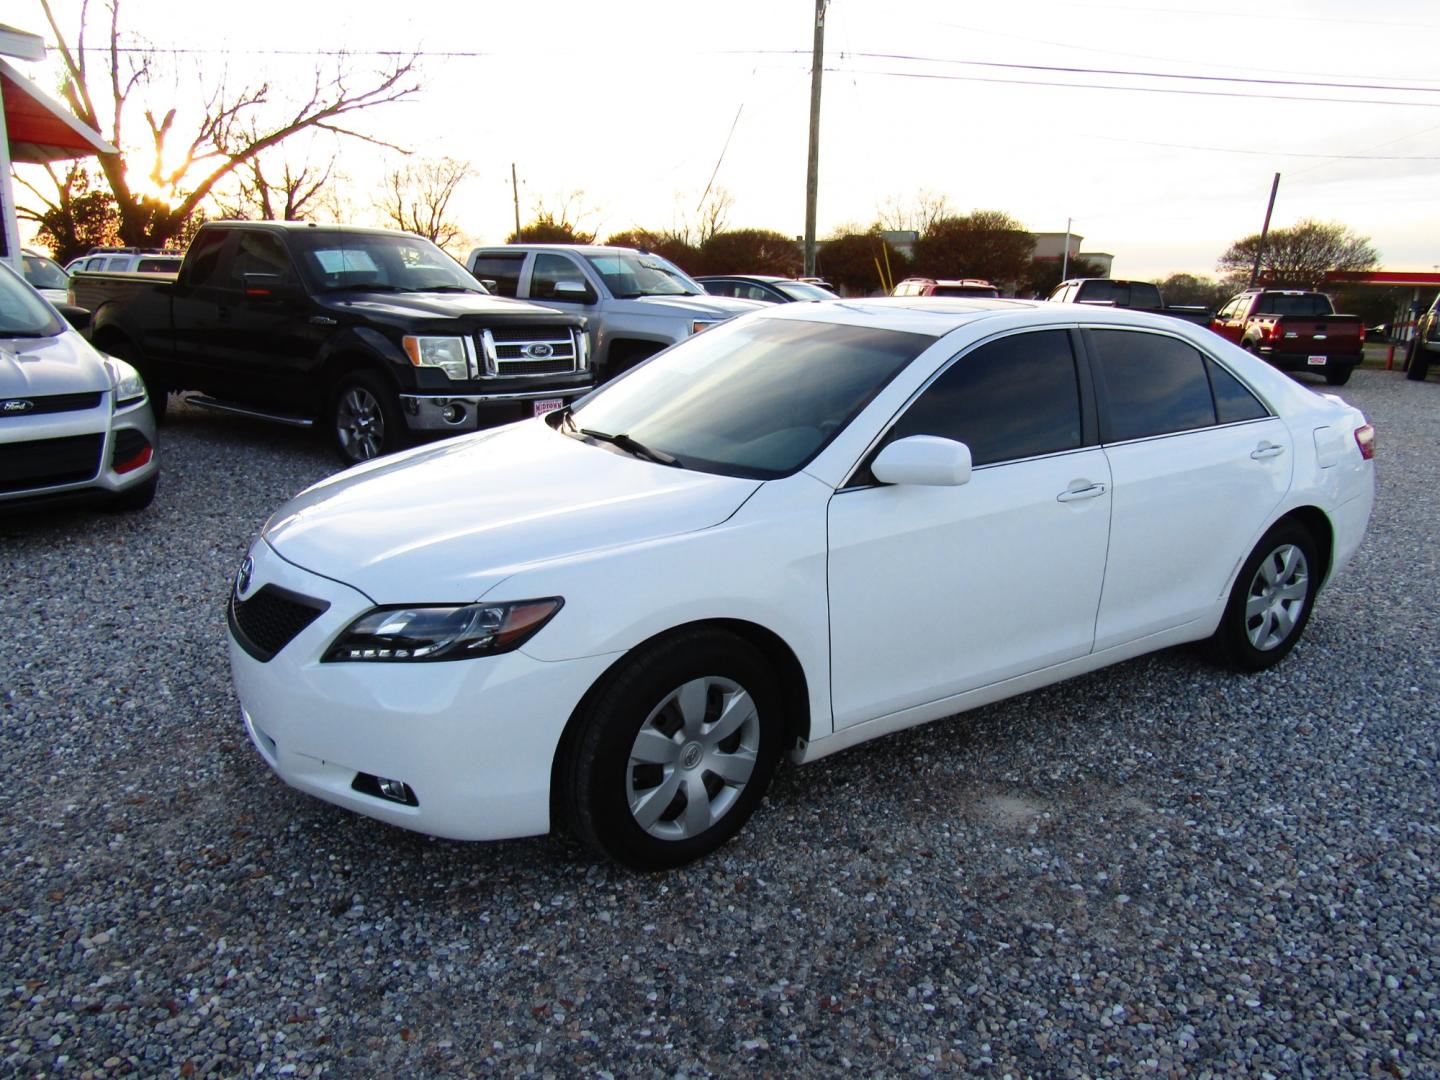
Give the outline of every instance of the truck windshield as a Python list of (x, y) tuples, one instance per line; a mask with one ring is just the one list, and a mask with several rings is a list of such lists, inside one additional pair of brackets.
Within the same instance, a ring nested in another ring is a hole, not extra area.
[(1334, 314), (1333, 306), (1326, 294), (1312, 293), (1293, 293), (1272, 292), (1262, 294), (1255, 313), (1262, 314), (1287, 316), (1326, 316)]
[(714, 328), (680, 343), (587, 398), (556, 428), (573, 436), (644, 448), (642, 456), (694, 470), (768, 480), (791, 474), (809, 462), (907, 364), (935, 340), (927, 335), (788, 318), (752, 318)]
[(601, 276), (612, 293), (618, 298), (634, 298), (647, 296), (701, 295), (704, 290), (681, 270), (660, 256), (635, 252), (617, 251), (585, 256), (587, 260)]
[(20, 277), (7, 263), (0, 261), (0, 338), (23, 338), (50, 337), (60, 334), (65, 328), (65, 324), (35, 290)]
[(323, 230), (290, 233), (301, 272), (314, 291), (447, 292), (459, 291), (484, 294), (484, 289), (455, 260), (428, 240), (403, 234), (327, 232)]

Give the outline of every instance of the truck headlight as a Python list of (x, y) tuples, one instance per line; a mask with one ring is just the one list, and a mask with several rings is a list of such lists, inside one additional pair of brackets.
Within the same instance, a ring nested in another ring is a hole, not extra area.
[(105, 356), (105, 363), (111, 376), (116, 396), (115, 408), (125, 408), (138, 404), (146, 399), (146, 389), (143, 379), (138, 371), (127, 362), (114, 357)]
[(718, 320), (692, 320), (691, 331), (692, 335), (697, 334), (717, 324)]
[(521, 646), (543, 627), (564, 603), (559, 597), (505, 603), (377, 608), (357, 619), (335, 640), (323, 657), (323, 662), (404, 662), (454, 660), (509, 652)]
[(465, 338), (461, 337), (407, 336), (402, 337), (402, 346), (412, 364), (418, 367), (433, 367), (442, 370), (448, 378), (454, 381), (461, 381), (470, 378), (470, 366)]

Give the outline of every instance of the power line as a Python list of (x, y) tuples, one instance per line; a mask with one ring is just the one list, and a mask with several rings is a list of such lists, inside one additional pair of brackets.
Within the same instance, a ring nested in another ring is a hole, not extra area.
[(1357, 154), (1327, 154), (1245, 149), (1195, 145), (1131, 139), (1087, 133), (1083, 138), (1130, 144), (1178, 149), (1272, 157), (1287, 157), (1317, 159), (1399, 161), (1440, 161), (1440, 156), (1410, 156)]

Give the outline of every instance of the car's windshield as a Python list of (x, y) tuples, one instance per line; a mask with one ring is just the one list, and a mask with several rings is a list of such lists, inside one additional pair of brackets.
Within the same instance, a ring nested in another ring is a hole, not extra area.
[(1268, 292), (1262, 294), (1259, 302), (1256, 306), (1256, 314), (1264, 314), (1288, 316), (1327, 316), (1335, 313), (1327, 295), (1318, 293), (1298, 294), (1289, 294), (1281, 292)]
[(808, 463), (907, 363), (934, 342), (930, 336), (880, 329), (778, 318), (756, 318), (717, 327), (684, 341), (591, 396), (575, 409), (564, 429), (579, 435), (581, 429), (623, 437), (690, 469), (771, 480), (791, 473)]
[(586, 259), (601, 276), (615, 297), (630, 298), (645, 296), (699, 295), (704, 292), (700, 285), (671, 263), (658, 255), (624, 251), (611, 251), (598, 254), (586, 255)]
[(40, 255), (22, 254), (23, 274), (26, 280), (37, 289), (49, 289), (66, 290), (69, 284), (69, 277), (57, 263), (50, 259)]
[(827, 289), (807, 282), (793, 281), (776, 281), (771, 283), (773, 287), (795, 301), (826, 300), (837, 298), (837, 294)]
[(483, 294), (485, 290), (454, 259), (431, 242), (418, 237), (399, 234), (308, 231), (291, 234), (302, 272), (312, 288), (318, 291), (449, 292), (460, 291)]
[(0, 338), (31, 337), (48, 337), (60, 334), (66, 325), (32, 287), (23, 280), (8, 264), (0, 260)]

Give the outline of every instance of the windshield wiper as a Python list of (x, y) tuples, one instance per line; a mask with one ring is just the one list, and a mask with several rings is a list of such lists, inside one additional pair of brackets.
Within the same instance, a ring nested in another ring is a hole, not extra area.
[(633, 456), (659, 464), (675, 467), (682, 467), (678, 459), (664, 452), (647, 446), (624, 433), (612, 434), (588, 428), (578, 428), (568, 408), (560, 422), (570, 431), (595, 440), (613, 445)]

